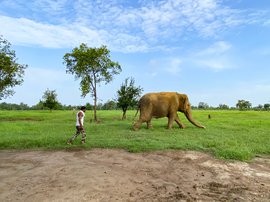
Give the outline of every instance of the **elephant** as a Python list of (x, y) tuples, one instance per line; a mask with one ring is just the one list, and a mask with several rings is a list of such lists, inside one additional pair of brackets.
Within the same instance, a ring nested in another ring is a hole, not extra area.
[(138, 108), (137, 112), (135, 117), (140, 109), (140, 115), (139, 119), (133, 126), (133, 130), (139, 130), (142, 123), (147, 122), (147, 128), (152, 128), (151, 119), (156, 118), (168, 117), (168, 123), (167, 128), (171, 130), (174, 120), (178, 124), (180, 128), (185, 128), (185, 124), (181, 123), (177, 113), (179, 111), (185, 114), (186, 118), (194, 125), (200, 128), (205, 128), (204, 126), (196, 122), (193, 118), (191, 112), (191, 106), (187, 94), (182, 94), (175, 92), (161, 92), (157, 93), (148, 93), (142, 96), (139, 101)]

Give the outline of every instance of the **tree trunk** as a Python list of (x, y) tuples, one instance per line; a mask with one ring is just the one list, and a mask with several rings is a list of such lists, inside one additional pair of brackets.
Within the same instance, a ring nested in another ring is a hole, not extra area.
[(125, 120), (126, 118), (126, 110), (123, 110), (122, 120)]
[(94, 121), (97, 122), (97, 112), (96, 114), (97, 106), (97, 97), (96, 90), (94, 90)]
[(94, 121), (97, 122), (97, 112), (96, 114), (97, 106), (97, 98), (96, 83), (96, 76), (94, 73), (94, 84), (93, 88), (94, 94)]

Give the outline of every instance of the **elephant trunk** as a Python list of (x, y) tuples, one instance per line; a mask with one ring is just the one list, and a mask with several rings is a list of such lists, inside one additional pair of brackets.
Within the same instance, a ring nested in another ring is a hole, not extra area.
[(204, 128), (206, 127), (196, 122), (193, 118), (190, 112), (186, 112), (185, 114), (188, 120), (194, 125), (200, 128)]

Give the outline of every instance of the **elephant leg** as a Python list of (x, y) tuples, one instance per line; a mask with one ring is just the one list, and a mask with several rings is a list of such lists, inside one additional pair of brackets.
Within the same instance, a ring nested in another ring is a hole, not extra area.
[(151, 120), (149, 121), (147, 121), (147, 128), (149, 129), (153, 128), (152, 123), (151, 125)]
[(147, 122), (147, 128), (151, 127), (152, 126), (151, 121), (151, 117), (149, 117), (141, 116), (138, 121), (134, 124), (133, 128), (135, 131), (140, 129), (140, 128), (142, 124), (142, 123)]
[(143, 123), (142, 119), (139, 119), (133, 126), (133, 130), (137, 131), (138, 130), (140, 129), (142, 123)]
[(175, 116), (171, 115), (172, 116), (168, 116), (168, 124), (167, 128), (170, 129), (172, 128), (173, 123), (175, 119)]
[(185, 128), (185, 125), (182, 123), (181, 123), (179, 118), (177, 114), (175, 120), (179, 127), (181, 128)]

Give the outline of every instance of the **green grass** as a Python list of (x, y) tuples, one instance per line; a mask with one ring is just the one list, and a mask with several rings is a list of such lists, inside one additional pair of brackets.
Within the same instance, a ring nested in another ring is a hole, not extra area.
[[(66, 145), (66, 141), (75, 131), (75, 114), (71, 111), (0, 111), (0, 149), (56, 149), (79, 148), (122, 148), (132, 152), (175, 149), (186, 150), (194, 150), (208, 152), (214, 154), (217, 158), (242, 160), (243, 161), (252, 159), (255, 155), (270, 154), (270, 112), (242, 111), (198, 111), (194, 110), (192, 115), (196, 120), (206, 126), (206, 129), (197, 128), (187, 121), (183, 114), (179, 113), (181, 119), (187, 127), (184, 129), (179, 129), (175, 123), (172, 130), (166, 130), (167, 118), (157, 119), (153, 119), (152, 123), (154, 128), (147, 130), (145, 123), (139, 131), (132, 131), (132, 124), (135, 111), (128, 111), (127, 120), (121, 121), (121, 111), (98, 111), (99, 123), (89, 122), (93, 115), (93, 111), (87, 111), (86, 114), (85, 126), (87, 135), (87, 142), (84, 146), (80, 144), (81, 136), (76, 139), (72, 145)], [(208, 119), (208, 114), (211, 114), (211, 119)]]

